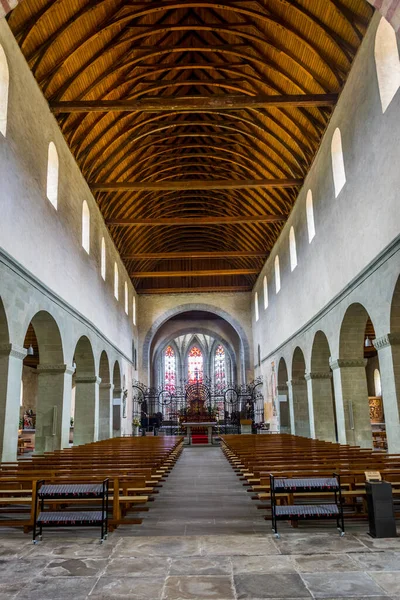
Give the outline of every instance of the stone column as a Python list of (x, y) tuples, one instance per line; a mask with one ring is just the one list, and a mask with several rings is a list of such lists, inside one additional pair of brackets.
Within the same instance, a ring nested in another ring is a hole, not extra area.
[(365, 369), (367, 360), (363, 359), (342, 359), (334, 360), (330, 359), (330, 366), (333, 371), (337, 423), (339, 443), (346, 444), (357, 445), (364, 448), (372, 448), (372, 430), (370, 420), (368, 394), (366, 375)]
[(112, 437), (112, 422), (113, 416), (112, 412), (113, 408), (113, 385), (110, 383), (100, 383), (99, 394), (99, 439), (102, 440), (108, 439)]
[(27, 353), (27, 349), (8, 343), (0, 345), (0, 460), (4, 462), (12, 462), (16, 460), (17, 456), (18, 435), (20, 411), (20, 404), (21, 384), (23, 360)]
[(290, 405), (291, 427), (292, 433), (301, 436), (310, 437), (310, 427), (307, 392), (307, 383), (305, 379), (293, 379), (288, 381), (288, 388)]
[(310, 422), (310, 431), (311, 437), (326, 441), (336, 442), (335, 427), (335, 420), (331, 380), (332, 376), (332, 372), (309, 372), (304, 376), (307, 382)]
[(119, 437), (121, 434), (121, 428), (122, 406), (122, 388), (114, 388), (113, 393), (113, 421), (112, 430), (113, 428), (112, 437)]
[(35, 455), (61, 449), (69, 446), (69, 439), (71, 404), (72, 376), (75, 370), (64, 364), (48, 365), (50, 364), (39, 364), (37, 369), (38, 377), (38, 395), (36, 416)]
[(98, 440), (99, 426), (99, 387), (101, 379), (93, 375), (81, 375), (76, 376), (75, 418), (74, 425), (74, 445), (80, 445), (93, 442)]
[(288, 385), (277, 385), (277, 396), (279, 415), (279, 428), (281, 432), (283, 427), (286, 432), (291, 432), (291, 422), (290, 405), (288, 395)]
[(392, 333), (384, 336), (373, 341), (374, 345), (378, 352), (380, 373), (381, 375), (382, 397), (384, 408), (386, 429), (388, 445), (388, 451), (391, 453), (400, 453), (400, 334)]

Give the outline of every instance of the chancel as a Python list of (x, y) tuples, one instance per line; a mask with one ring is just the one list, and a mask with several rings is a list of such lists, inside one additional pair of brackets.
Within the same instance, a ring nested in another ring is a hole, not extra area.
[(0, 598), (132, 598), (165, 600), (218, 598), (398, 598), (400, 593), (400, 212), (399, 208), (400, 72), (400, 3), (396, 0), (224, 0), (218, 1), (0, 0), (0, 515)]

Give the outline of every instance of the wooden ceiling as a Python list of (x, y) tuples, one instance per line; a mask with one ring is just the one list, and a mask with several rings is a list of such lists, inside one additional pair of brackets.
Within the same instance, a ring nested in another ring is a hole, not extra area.
[(250, 291), (289, 213), (312, 161), (374, 10), (363, 0), (168, 1), (88, 0), (26, 0), (12, 12), (8, 22), (24, 54), (99, 205), (112, 236), (139, 293), (186, 291)]

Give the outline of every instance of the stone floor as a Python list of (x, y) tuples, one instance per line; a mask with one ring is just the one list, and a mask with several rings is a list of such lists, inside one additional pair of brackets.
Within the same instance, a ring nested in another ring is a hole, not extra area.
[(344, 537), (340, 538), (334, 526), (328, 523), (323, 529), (305, 524), (296, 531), (283, 525), (281, 539), (275, 539), (271, 534), (270, 523), (266, 522), (218, 448), (186, 448), (148, 513), (143, 513), (144, 521), (142, 526), (121, 527), (111, 535), (105, 544), (100, 545), (93, 530), (78, 529), (46, 531), (42, 542), (35, 547), (21, 531), (0, 529), (0, 599), (51, 600), (117, 599), (130, 600), (180, 600), (286, 599), (309, 598), (330, 600), (339, 599), (400, 600), (400, 539), (373, 540), (366, 534), (367, 524), (351, 525)]

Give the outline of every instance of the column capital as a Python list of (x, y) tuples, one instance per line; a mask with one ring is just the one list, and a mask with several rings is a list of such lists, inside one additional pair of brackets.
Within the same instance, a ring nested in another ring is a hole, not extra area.
[(65, 364), (39, 364), (37, 367), (37, 373), (51, 373), (56, 374), (63, 373), (71, 375), (75, 372), (74, 368)]
[(4, 344), (0, 344), (0, 356), (8, 356), (22, 360), (26, 357), (27, 353), (27, 349), (16, 345), (11, 343)]
[(122, 394), (122, 390), (123, 391), (121, 387), (115, 387), (114, 390), (114, 394)]
[(343, 368), (361, 368), (361, 367), (365, 368), (367, 363), (367, 359), (339, 359), (333, 360), (331, 357), (329, 363), (332, 370)]
[(285, 384), (281, 385), (278, 385), (276, 389), (277, 389), (278, 395), (281, 392), (286, 394), (288, 391), (288, 386)]
[(389, 346), (398, 345), (400, 345), (400, 333), (389, 333), (379, 338), (376, 338), (373, 342), (374, 347), (379, 351), (379, 350)]
[(79, 375), (75, 378), (76, 383), (91, 383), (100, 384), (101, 382), (101, 378), (91, 375)]
[(288, 386), (294, 387), (295, 386), (304, 385), (305, 381), (305, 379), (303, 378), (299, 378), (295, 379), (292, 379), (287, 381)]
[(111, 389), (113, 384), (109, 383), (103, 382), (105, 383), (100, 383), (100, 388), (105, 390), (107, 389)]
[(332, 373), (330, 372), (309, 372), (305, 374), (305, 378), (308, 382), (308, 380), (321, 379), (331, 379), (332, 377)]

